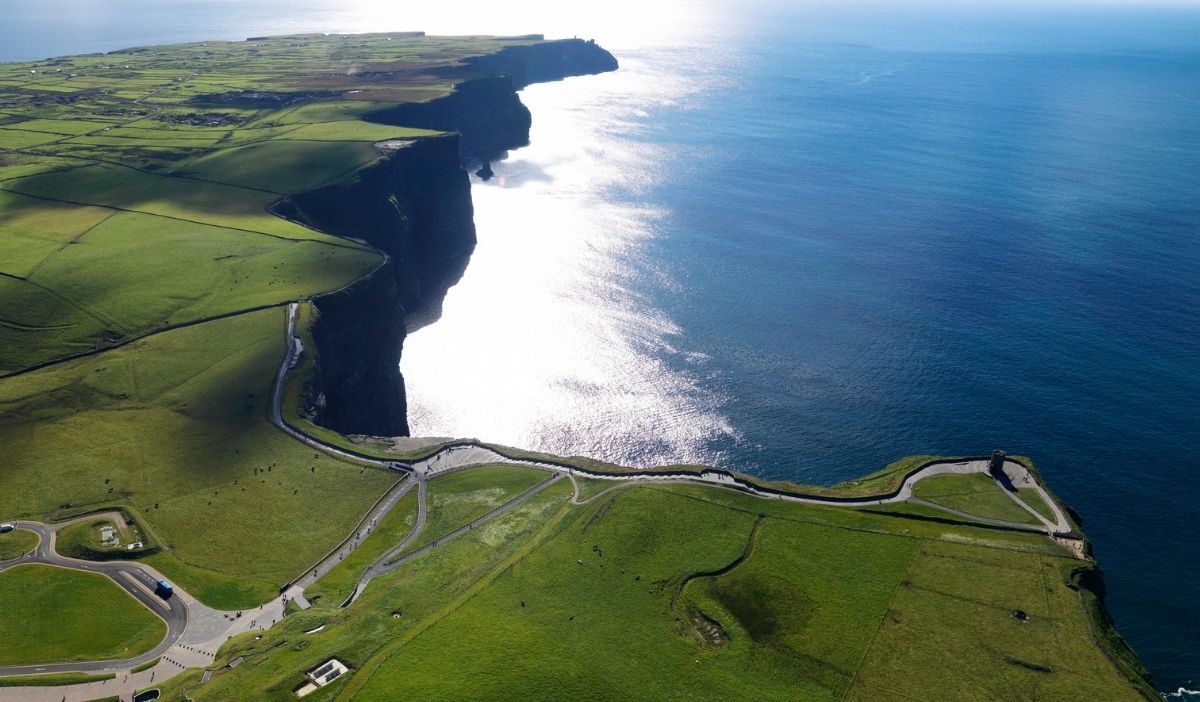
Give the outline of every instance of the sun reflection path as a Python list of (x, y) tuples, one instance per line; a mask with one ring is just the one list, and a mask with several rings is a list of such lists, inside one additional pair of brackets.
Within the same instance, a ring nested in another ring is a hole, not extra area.
[(735, 432), (718, 410), (724, 399), (702, 388), (695, 376), (705, 362), (695, 354), (679, 357), (667, 341), (680, 330), (654, 307), (653, 298), (675, 286), (646, 254), (644, 245), (665, 215), (640, 195), (662, 177), (663, 145), (636, 138), (652, 111), (702, 89), (696, 80), (671, 72), (651, 58), (630, 54), (619, 72), (527, 88), (521, 95), (535, 116), (530, 145), (493, 167), (498, 175), (488, 183), (474, 180), (473, 193), (479, 242), (463, 280), (448, 293), (440, 320), (413, 333), (406, 342), (401, 364), (409, 397), (410, 423), (415, 436), (462, 436), (557, 453), (586, 455), (631, 464), (713, 461), (708, 441)]

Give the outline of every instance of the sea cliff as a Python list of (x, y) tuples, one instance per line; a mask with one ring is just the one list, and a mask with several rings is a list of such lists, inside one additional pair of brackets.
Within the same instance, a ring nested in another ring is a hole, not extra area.
[(515, 92), (533, 83), (560, 80), (566, 77), (617, 70), (617, 59), (593, 41), (572, 39), (527, 45), (507, 47), (495, 53), (469, 59), (463, 65), (447, 72), (447, 77), (460, 81), (450, 95), (433, 101), (401, 104), (366, 115), (367, 119), (384, 124), (458, 132), (460, 136), (460, 156), (465, 164), (491, 160), (500, 157), (505, 151), (528, 144), (531, 115)]
[(379, 123), (452, 132), (449, 136), (417, 139), (391, 147), (381, 160), (334, 184), (289, 197), (275, 208), (278, 213), (326, 232), (368, 242), (388, 256), (389, 262), (372, 276), (340, 292), (315, 299), (318, 315), (312, 331), (318, 368), (306, 401), (318, 424), (342, 433), (400, 436), (409, 435), (403, 381), (398, 365), (407, 328), (416, 315), (438, 308), (442, 297), (463, 271), (476, 242), (469, 179), (462, 165), (496, 158), (508, 150), (528, 144), (531, 116), (515, 91), (531, 83), (614, 70), (617, 60), (593, 42), (574, 39), (508, 47), (494, 54), (470, 59), (452, 72), (460, 81), (449, 95), (429, 102), (404, 104), (374, 112), (367, 118)]

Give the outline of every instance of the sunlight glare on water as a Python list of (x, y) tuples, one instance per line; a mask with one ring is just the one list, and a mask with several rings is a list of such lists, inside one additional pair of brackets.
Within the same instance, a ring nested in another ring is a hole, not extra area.
[(535, 116), (530, 145), (493, 167), (498, 175), (488, 184), (472, 179), (479, 243), (464, 279), (448, 293), (440, 320), (409, 335), (402, 358), (414, 435), (455, 436), (467, 434), (489, 441), (547, 451), (591, 455), (638, 465), (712, 458), (702, 448), (715, 435), (734, 435), (733, 427), (715, 409), (723, 399), (697, 385), (694, 375), (671, 369), (660, 359), (674, 352), (663, 339), (679, 329), (632, 289), (638, 276), (669, 288), (672, 284), (642, 253), (663, 212), (638, 203), (637, 192), (655, 182), (664, 145), (636, 139), (640, 125), (654, 107), (677, 103), (704, 86), (702, 76), (680, 76), (635, 55), (622, 57), (621, 72), (532, 86), (521, 94)]

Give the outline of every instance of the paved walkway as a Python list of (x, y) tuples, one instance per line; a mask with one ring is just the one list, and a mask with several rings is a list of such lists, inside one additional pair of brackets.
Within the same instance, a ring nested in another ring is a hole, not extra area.
[(416, 485), (420, 484), (419, 499), (423, 514), (424, 492), (424, 481), (410, 477), (404, 477), (393, 486), (385, 495), (367, 514), (353, 533), (336, 548), (315, 565), (294, 581), (286, 594), (294, 598), (302, 598), (304, 589), (314, 583), (356, 549), (372, 532), (397, 503)]
[[(295, 334), (297, 303), (287, 307), (286, 330), (288, 352), (278, 368), (269, 419), (281, 430), (310, 447), (352, 462), (373, 465), (406, 474), (375, 504), (350, 536), (293, 582), (281, 596), (249, 612), (222, 612), (203, 605), (178, 587), (168, 605), (139, 586), (165, 578), (153, 568), (141, 563), (77, 561), (60, 556), (53, 550), (54, 533), (65, 524), (53, 525), (20, 521), (17, 526), (40, 534), (38, 549), (25, 557), (0, 563), (0, 570), (22, 563), (38, 562), (103, 573), (168, 622), (168, 637), (150, 652), (127, 660), (0, 668), (0, 675), (58, 671), (116, 672), (115, 680), (66, 686), (0, 688), (0, 702), (83, 702), (113, 695), (130, 700), (134, 691), (161, 682), (189, 668), (211, 665), (220, 646), (232, 637), (249, 630), (269, 628), (282, 618), (289, 599), (303, 608), (308, 606), (303, 590), (333, 568), (362, 543), (382, 519), (414, 485), (418, 486), (418, 515), (414, 527), (402, 541), (367, 567), (344, 606), (350, 605), (371, 580), (504, 513), (565, 476), (574, 484), (573, 504), (585, 504), (614, 488), (635, 483), (702, 484), (773, 500), (852, 507), (876, 506), (912, 500), (915, 483), (937, 475), (987, 473), (987, 459), (932, 462), (910, 473), (896, 490), (889, 494), (856, 498), (834, 497), (762, 487), (726, 470), (706, 469), (699, 473), (647, 472), (609, 473), (587, 470), (571, 464), (515, 458), (475, 441), (448, 442), (425, 458), (407, 461), (380, 459), (328, 444), (294, 429), (283, 419), (281, 407), (283, 390), (288, 370), (295, 366), (304, 348)], [(427, 512), (426, 483), (432, 476), (495, 464), (523, 465), (550, 471), (550, 477), (480, 517), (408, 553), (403, 553), (425, 527)], [(1017, 493), (1001, 485), (1010, 498), (1037, 518), (1041, 526), (987, 519), (963, 513), (964, 517), (1013, 528), (1040, 531), (1082, 553), (1079, 540), (1070, 535), (1071, 525), (1061, 507), (1022, 464), (1007, 460), (1003, 465), (1005, 479), (1015, 488), (1035, 490), (1050, 508), (1055, 519), (1047, 519), (1022, 500)], [(614, 482), (614, 486), (581, 500), (577, 476)], [(134, 674), (130, 669), (162, 655), (154, 668)]]
[(481, 516), (407, 553), (403, 553), (408, 546), (425, 527), (426, 512), (424, 482), (420, 483), (422, 487), (417, 521), (414, 527), (401, 543), (378, 558), (366, 569), (349, 598), (343, 603), (343, 607), (350, 606), (372, 579), (393, 571), (403, 564), (449, 541), (458, 537), (516, 507), (562, 478), (565, 474), (555, 471), (549, 478), (538, 483)]

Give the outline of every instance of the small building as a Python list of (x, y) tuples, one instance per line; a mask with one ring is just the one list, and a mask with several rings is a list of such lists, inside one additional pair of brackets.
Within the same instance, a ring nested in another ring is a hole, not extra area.
[(118, 538), (115, 533), (115, 528), (111, 526), (105, 526), (100, 528), (100, 534), (102, 543), (107, 546), (115, 546), (119, 544)]
[(348, 667), (336, 658), (332, 658), (307, 673), (306, 677), (311, 681), (294, 691), (298, 697), (303, 697), (320, 688), (332, 682), (348, 671)]

